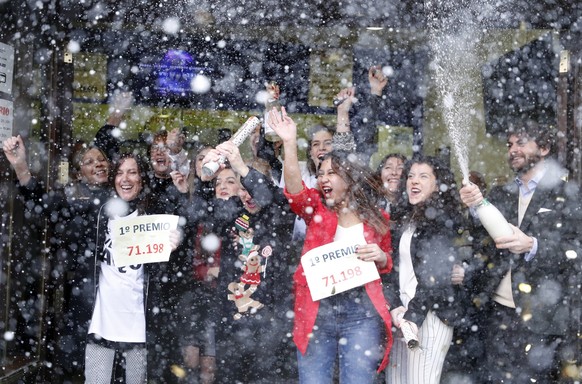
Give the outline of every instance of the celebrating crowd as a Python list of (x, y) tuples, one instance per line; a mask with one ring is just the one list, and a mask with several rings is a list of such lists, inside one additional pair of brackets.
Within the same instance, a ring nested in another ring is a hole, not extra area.
[[(55, 227), (54, 269), (66, 277), (62, 322), (55, 324), (59, 334), (54, 363), (55, 381), (64, 382), (109, 383), (117, 379), (127, 383), (334, 383), (439, 383), (445, 372), (460, 372), (473, 383), (573, 382), (579, 378), (580, 292), (580, 217), (582, 209), (577, 186), (564, 180), (566, 172), (551, 158), (556, 138), (551, 127), (527, 119), (507, 127), (507, 156), (516, 179), (487, 191), (474, 177), (460, 182), (442, 159), (416, 153), (409, 159), (399, 152), (384, 156), (374, 172), (370, 167), (370, 157), (377, 149), (376, 111), (384, 107), (382, 93), (388, 80), (378, 67), (369, 68), (370, 94), (361, 97), (358, 114), (353, 112), (355, 89), (346, 88), (337, 95), (337, 127), (298, 127), (283, 107), (267, 111), (263, 123), (250, 134), (252, 156), (246, 160), (233, 140), (226, 140), (214, 147), (202, 145), (188, 153), (183, 130), (160, 131), (149, 142), (148, 162), (114, 137), (114, 124), (103, 126), (92, 143), (80, 146), (73, 157), (76, 180), (66, 188), (49, 192), (28, 168), (25, 141), (19, 135), (3, 141), (3, 152), (15, 171), (20, 195), (32, 217), (48, 217)], [(179, 216), (179, 226), (167, 232), (165, 242), (171, 249), (170, 260), (118, 266), (116, 220), (147, 218), (153, 215)], [(513, 233), (492, 238), (482, 225), (484, 204), (494, 204), (509, 223)], [(307, 135), (306, 162), (300, 162), (298, 128)], [(265, 125), (276, 134), (276, 142), (264, 140)]]

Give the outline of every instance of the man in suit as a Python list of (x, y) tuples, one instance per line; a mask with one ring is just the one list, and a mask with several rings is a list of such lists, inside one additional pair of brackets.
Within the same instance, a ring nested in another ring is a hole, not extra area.
[[(567, 173), (550, 157), (555, 139), (551, 128), (529, 121), (511, 128), (508, 134), (508, 162), (515, 174), (515, 180), (506, 185), (493, 188), (487, 199), (499, 209), (512, 226), (514, 234), (490, 240), (476, 217), (476, 226), (471, 233), (481, 240), (482, 265), (469, 276), (466, 283), (475, 293), (474, 301), (480, 305), (485, 347), (486, 363), (480, 370), (483, 382), (523, 383), (535, 382), (540, 383), (566, 381), (576, 358), (577, 332), (579, 328), (580, 264), (580, 240), (579, 231), (581, 210), (577, 186), (562, 180)], [(462, 201), (474, 212), (484, 199), (477, 186), (470, 184), (464, 186), (460, 191)]]

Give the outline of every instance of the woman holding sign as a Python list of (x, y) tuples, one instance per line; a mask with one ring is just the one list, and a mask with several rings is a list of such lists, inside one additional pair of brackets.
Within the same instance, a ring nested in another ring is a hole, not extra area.
[(453, 336), (453, 326), (462, 319), (463, 306), (462, 287), (452, 282), (451, 273), (458, 258), (455, 242), (464, 219), (453, 173), (444, 163), (433, 157), (421, 158), (410, 160), (402, 174), (400, 190), (404, 190), (392, 211), (392, 217), (397, 224), (395, 231), (398, 247), (394, 255), (394, 262), (398, 267), (398, 273), (389, 275), (386, 292), (390, 300), (392, 317), (396, 326), (402, 330), (402, 334), (396, 338), (390, 357), (391, 363), (387, 373), (387, 383), (427, 384), (439, 382), (445, 357)]
[[(373, 177), (370, 169), (360, 164), (354, 155), (336, 151), (325, 154), (318, 170), (318, 189), (308, 189), (301, 179), (297, 154), (297, 127), (283, 108), (281, 113), (270, 112), (271, 125), (283, 141), (285, 153), (284, 169), (285, 193), (293, 210), (307, 222), (307, 229), (301, 264), (294, 275), (295, 291), (295, 320), (293, 336), (297, 349), (300, 383), (332, 383), (335, 363), (339, 358), (340, 383), (373, 383), (377, 372), (386, 367), (392, 341), (390, 316), (378, 274), (389, 273), (392, 267), (390, 234), (388, 227), (388, 216), (374, 206), (381, 187)], [(353, 287), (352, 281), (367, 281), (362, 285)], [(370, 265), (374, 271), (368, 272)]]
[[(96, 239), (97, 249), (95, 273), (98, 277), (86, 351), (85, 364), (86, 383), (109, 383), (115, 370), (116, 362), (122, 357), (125, 361), (125, 383), (144, 383), (146, 379), (146, 314), (152, 301), (148, 296), (148, 271), (143, 264), (127, 265), (119, 263), (120, 256), (135, 257), (145, 254), (155, 253), (166, 248), (175, 249), (180, 241), (176, 231), (170, 231), (168, 245), (161, 241), (154, 244), (132, 244), (130, 253), (125, 256), (115, 244), (120, 237), (151, 230), (154, 225), (142, 224), (129, 224), (116, 231), (114, 221), (120, 219), (136, 218), (148, 214), (152, 206), (152, 202), (145, 186), (146, 168), (142, 161), (134, 154), (125, 154), (120, 156), (113, 169), (113, 183), (118, 199), (111, 200), (102, 207), (97, 225)], [(148, 335), (152, 334), (148, 326)]]

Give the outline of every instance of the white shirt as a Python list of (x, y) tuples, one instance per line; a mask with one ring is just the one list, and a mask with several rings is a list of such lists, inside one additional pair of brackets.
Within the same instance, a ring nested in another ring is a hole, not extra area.
[(414, 270), (411, 252), (411, 241), (416, 228), (414, 225), (410, 224), (406, 228), (401, 237), (399, 245), (399, 276), (400, 298), (405, 308), (407, 308), (409, 303), (415, 296), (416, 290), (418, 283)]
[[(111, 264), (114, 257), (109, 257), (107, 261), (102, 261), (97, 295), (89, 330), (89, 334), (95, 334), (109, 341), (142, 343), (146, 341), (145, 326), (144, 293), (144, 270), (143, 265), (131, 266), (118, 268)], [(111, 220), (108, 224), (108, 229), (104, 246), (104, 252), (112, 253), (111, 240)], [(128, 216), (137, 216), (137, 211)]]
[(335, 235), (334, 236), (334, 241), (338, 241), (347, 239), (351, 239), (360, 244), (365, 244), (367, 243), (364, 236), (364, 230), (363, 223), (360, 223), (346, 228), (339, 225), (337, 226)]

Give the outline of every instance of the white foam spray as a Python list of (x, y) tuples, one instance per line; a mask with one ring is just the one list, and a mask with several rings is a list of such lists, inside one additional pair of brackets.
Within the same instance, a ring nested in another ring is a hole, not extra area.
[[(475, 115), (474, 95), (476, 87), (481, 85), (474, 82), (474, 73), (479, 70), (477, 50), (477, 45), (483, 21), (483, 12), (487, 10), (487, 1), (480, 3), (482, 8), (476, 9), (475, 1), (466, 1), (454, 2), (454, 6), (446, 0), (434, 0), (426, 3), (428, 14), (429, 40), (432, 56), (431, 69), (442, 106), (443, 117), (448, 130), (453, 150), (459, 164), (464, 180), (468, 180), (469, 172), (469, 147), (472, 140), (472, 130), (469, 126), (469, 122)], [(482, 15), (478, 19), (475, 15)]]

